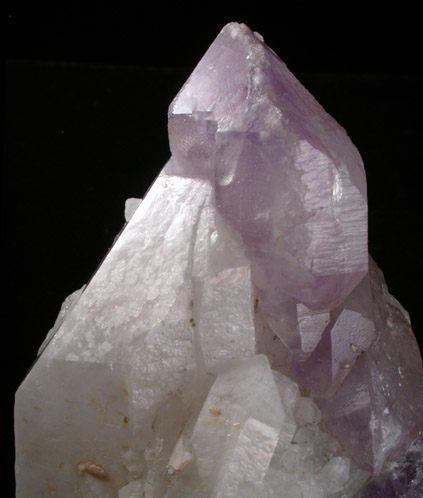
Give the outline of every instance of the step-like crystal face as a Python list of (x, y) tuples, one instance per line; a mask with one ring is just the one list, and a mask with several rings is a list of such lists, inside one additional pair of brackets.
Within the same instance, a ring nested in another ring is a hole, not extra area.
[(295, 78), (280, 59), (246, 25), (230, 24), (225, 27), (206, 53), (170, 106), (169, 115), (169, 137), (172, 154), (175, 159), (175, 173), (195, 178), (209, 177), (214, 179), (216, 207), (233, 229), (240, 234), (255, 275), (255, 284), (271, 299), (294, 298), (314, 309), (330, 308), (340, 303), (363, 277), (368, 269), (367, 246), (367, 212), (365, 172), (360, 155), (343, 130)]
[(222, 30), (169, 107), (169, 138), (172, 156), (141, 203), (131, 198), (126, 207), (127, 225), (89, 284), (66, 299), (57, 321), (40, 350), (39, 358), (17, 392), (15, 412), (17, 497), (68, 496), (112, 498), (280, 498), (311, 498), (384, 497), (419, 498), (423, 495), (423, 390), (422, 361), (407, 313), (389, 293), (380, 270), (368, 254), (366, 179), (361, 157), (341, 126), (331, 118), (258, 35), (243, 24), (229, 23)]

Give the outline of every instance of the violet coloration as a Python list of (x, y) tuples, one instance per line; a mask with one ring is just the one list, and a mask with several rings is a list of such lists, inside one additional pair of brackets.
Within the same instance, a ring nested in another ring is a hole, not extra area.
[(380, 497), (420, 498), (423, 494), (423, 364), (407, 313), (389, 292), (380, 269), (368, 254), (366, 174), (360, 155), (343, 129), (321, 106), (258, 35), (244, 24), (230, 23), (223, 28), (169, 107), (170, 159), (142, 201), (131, 199), (126, 206), (127, 225), (90, 282), (66, 300), (56, 323), (40, 350), (39, 358), (17, 392), (15, 411), (17, 498), (33, 498), (45, 496), (97, 498), (361, 498)]

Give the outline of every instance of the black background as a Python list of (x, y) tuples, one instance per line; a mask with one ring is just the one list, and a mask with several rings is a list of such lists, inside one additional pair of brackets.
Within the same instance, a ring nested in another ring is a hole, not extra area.
[[(361, 152), (368, 174), (370, 251), (383, 270), (391, 291), (410, 313), (414, 329), (421, 345), (423, 333), (420, 286), (423, 263), (421, 251), (421, 211), (422, 84), (420, 50), (420, 17), (409, 2), (319, 2), (295, 4), (258, 2), (253, 8), (209, 3), (136, 4), (96, 2), (9, 2), (7, 17), (7, 44), (2, 225), (3, 269), (6, 298), (3, 314), (3, 352), (6, 369), (7, 421), (7, 453), (13, 452), (11, 407), (14, 393), (36, 355), (36, 350), (54, 321), (64, 297), (87, 282), (123, 225), (124, 200), (129, 197), (141, 197), (169, 156), (166, 125), (167, 106), (223, 25), (232, 20), (247, 22), (252, 29), (260, 32), (291, 70), (345, 128)], [(12, 457), (6, 487), (1, 492), (13, 497)]]

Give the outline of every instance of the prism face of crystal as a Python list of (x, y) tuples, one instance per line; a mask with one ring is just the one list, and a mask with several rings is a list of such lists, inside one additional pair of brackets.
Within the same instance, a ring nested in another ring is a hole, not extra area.
[(228, 222), (241, 236), (255, 272), (255, 283), (270, 296), (285, 295), (295, 298), (314, 309), (330, 308), (344, 299), (367, 272), (367, 213), (365, 173), (361, 158), (344, 131), (323, 109), (260, 38), (244, 25), (230, 24), (224, 28), (173, 101), (169, 111), (169, 137), (172, 153), (176, 160), (179, 174), (196, 177), (208, 176), (215, 179), (216, 205)]
[(421, 438), (415, 440), (406, 453), (399, 458), (391, 467), (390, 472), (383, 473), (376, 479), (366, 485), (362, 492), (362, 498), (394, 498), (399, 496), (416, 497), (423, 496), (423, 441)]
[(90, 282), (65, 300), (56, 322), (40, 348), (38, 360), (16, 394), (15, 416), (17, 497), (76, 496), (87, 498), (140, 498), (279, 497), (282, 489), (287, 498), (422, 497), (423, 480), (423, 364), (407, 313), (389, 293), (381, 271), (367, 253), (367, 213), (365, 173), (359, 154), (342, 128), (329, 116), (257, 34), (243, 24), (231, 23), (225, 26), (169, 107), (169, 137), (172, 156), (143, 200), (128, 199), (125, 210), (126, 227)]
[[(267, 358), (261, 354), (252, 358), (235, 364), (228, 370), (217, 376), (206, 398), (191, 435), (182, 434), (192, 459), (197, 465), (187, 471), (192, 473), (191, 482), (184, 496), (207, 491), (210, 495), (235, 496), (239, 485), (255, 476), (257, 480), (263, 480), (278, 442), (279, 435), (284, 417), (283, 407), (279, 400), (276, 384)], [(174, 496), (181, 484), (177, 478), (168, 489), (168, 496)], [(259, 459), (251, 450), (252, 445), (259, 448)], [(245, 459), (252, 461), (246, 466)], [(238, 386), (235, 393), (233, 385)]]

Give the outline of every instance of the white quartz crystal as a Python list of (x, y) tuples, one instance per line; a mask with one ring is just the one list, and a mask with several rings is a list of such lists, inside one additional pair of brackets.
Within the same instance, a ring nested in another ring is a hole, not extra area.
[(139, 205), (142, 201), (142, 199), (134, 198), (128, 198), (125, 202), (125, 207), (124, 216), (127, 223), (135, 212)]
[(321, 311), (317, 311), (311, 310), (299, 302), (297, 306), (298, 326), (301, 337), (301, 348), (305, 353), (309, 353), (313, 351), (317, 345), (326, 326), (329, 324), (330, 318), (329, 312), (325, 310)]
[[(383, 490), (394, 479), (398, 488), (420, 460), (419, 421), (421, 413), (421, 363), (406, 313), (389, 293), (379, 270), (367, 254), (367, 212), (364, 171), (360, 157), (343, 130), (324, 111), (277, 58), (246, 26), (232, 23), (225, 27), (169, 109), (169, 134), (172, 156), (142, 201), (130, 198), (125, 205), (126, 225), (89, 284), (65, 299), (57, 320), (40, 349), (38, 359), (17, 392), (15, 410), (17, 498), (103, 498), (354, 498), (366, 488), (365, 498), (370, 498), (373, 484)], [(411, 484), (417, 491), (422, 479)]]
[[(210, 209), (211, 197), (210, 186), (206, 181), (170, 176), (162, 173), (130, 219), (122, 234), (89, 284), (66, 300), (54, 329), (48, 336), (43, 353), (19, 390), (16, 403), (18, 497), (35, 498), (49, 492), (65, 497), (70, 495), (99, 498), (245, 496), (253, 489), (261, 496), (272, 496), (282, 484), (290, 496), (299, 496), (310, 485), (315, 493), (333, 493), (347, 481), (349, 468), (340, 448), (319, 427), (320, 411), (310, 398), (302, 397), (295, 382), (272, 368), (266, 355), (257, 355), (257, 297), (251, 282), (251, 269), (236, 239), (216, 212)], [(286, 470), (274, 473), (278, 466)]]

